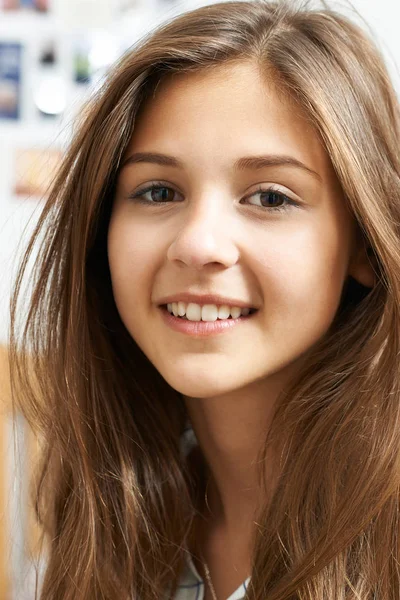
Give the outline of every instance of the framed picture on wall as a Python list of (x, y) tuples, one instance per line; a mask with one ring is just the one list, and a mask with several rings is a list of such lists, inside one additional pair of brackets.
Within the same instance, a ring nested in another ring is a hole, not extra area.
[(45, 198), (52, 180), (62, 159), (62, 150), (51, 148), (18, 148), (15, 153), (14, 160), (14, 189), (12, 190), (15, 196)]
[(11, 11), (20, 10), (33, 10), (41, 12), (47, 12), (48, 8), (49, 0), (0, 0), (0, 7), (4, 10), (13, 10)]
[(20, 116), (21, 92), (21, 73), (22, 45), (18, 43), (0, 42), (0, 119), (18, 119)]

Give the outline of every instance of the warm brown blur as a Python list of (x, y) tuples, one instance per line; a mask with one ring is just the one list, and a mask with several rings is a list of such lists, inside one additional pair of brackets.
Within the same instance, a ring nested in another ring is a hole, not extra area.
[[(12, 442), (9, 432), (12, 426), (12, 411), (8, 353), (6, 346), (0, 345), (0, 600), (12, 600), (10, 553), (12, 540), (10, 502), (18, 499), (11, 497), (8, 482), (16, 473), (9, 473), (10, 465), (10, 447), (8, 447)], [(26, 507), (27, 513), (27, 526), (23, 533), (25, 553), (28, 561), (37, 556), (39, 540), (39, 529), (32, 504), (30, 498)], [(22, 474), (28, 486), (32, 480), (32, 473), (38, 457), (38, 441), (27, 424), (23, 419), (24, 435), (24, 446), (22, 450), (28, 459), (28, 471)], [(23, 526), (19, 520), (15, 525), (16, 527)]]
[(9, 417), (11, 409), (11, 399), (9, 381), (9, 373), (8, 358), (6, 350), (3, 346), (0, 346), (0, 600), (9, 600), (10, 596), (10, 579), (9, 566), (7, 558), (7, 554), (9, 546), (8, 542), (9, 534), (8, 532), (9, 524), (7, 520), (8, 514), (6, 503), (6, 478), (7, 474), (6, 451), (6, 421)]

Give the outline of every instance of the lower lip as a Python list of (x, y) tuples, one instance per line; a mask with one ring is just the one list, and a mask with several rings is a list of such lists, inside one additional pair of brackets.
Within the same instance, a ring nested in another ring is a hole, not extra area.
[(198, 321), (192, 321), (176, 317), (168, 312), (167, 308), (163, 306), (160, 306), (162, 316), (166, 324), (176, 331), (196, 337), (201, 337), (223, 333), (234, 327), (247, 322), (253, 318), (258, 311), (248, 315), (237, 318), (222, 319), (212, 322)]

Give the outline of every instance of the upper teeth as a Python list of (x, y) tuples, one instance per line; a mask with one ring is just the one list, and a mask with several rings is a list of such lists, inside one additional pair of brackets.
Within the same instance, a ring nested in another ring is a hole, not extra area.
[(231, 316), (233, 318), (237, 318), (241, 316), (246, 316), (250, 313), (250, 308), (231, 307), (226, 305), (218, 306), (213, 304), (201, 305), (193, 303), (175, 302), (167, 304), (168, 311), (178, 318), (178, 316), (182, 317), (186, 316), (187, 319), (193, 321), (215, 321), (218, 319), (227, 319)]

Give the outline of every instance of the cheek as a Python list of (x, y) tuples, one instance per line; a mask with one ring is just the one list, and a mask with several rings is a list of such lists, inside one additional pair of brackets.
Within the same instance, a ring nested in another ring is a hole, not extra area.
[(267, 243), (261, 239), (257, 244), (257, 266), (264, 288), (263, 293), (266, 305), (273, 311), (282, 315), (292, 315), (294, 319), (302, 318), (304, 314), (312, 312), (315, 318), (319, 315), (325, 320), (333, 317), (339, 303), (347, 268), (347, 246), (336, 227), (320, 226), (287, 231), (285, 235), (270, 236)]
[(114, 297), (121, 316), (131, 310), (133, 305), (141, 293), (147, 290), (146, 282), (150, 280), (156, 261), (154, 246), (150, 236), (145, 234), (143, 228), (131, 226), (127, 219), (117, 217), (111, 219), (108, 234), (108, 257), (112, 283)]

